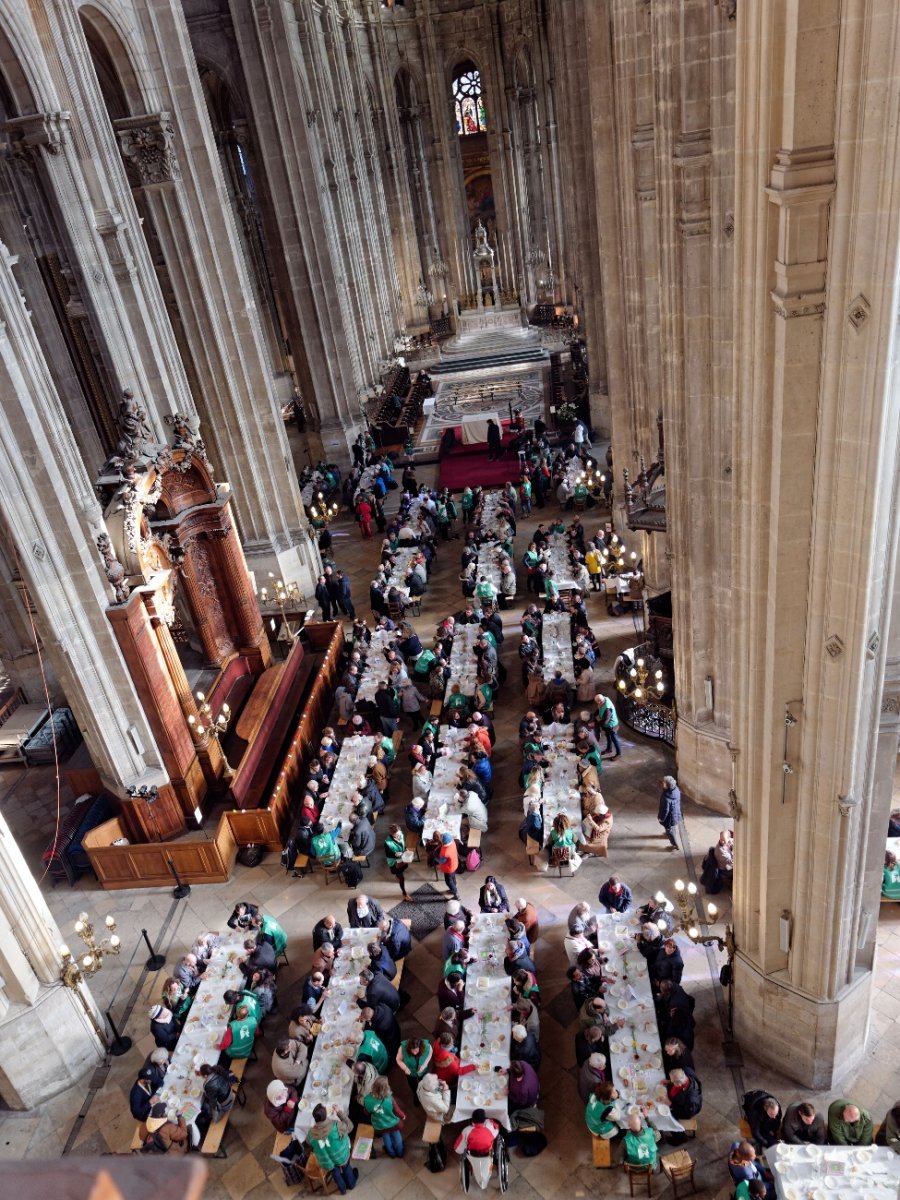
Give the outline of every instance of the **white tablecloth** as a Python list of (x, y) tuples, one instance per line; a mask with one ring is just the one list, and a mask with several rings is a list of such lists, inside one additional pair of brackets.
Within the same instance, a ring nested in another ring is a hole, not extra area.
[(386, 676), (387, 669), (385, 655), (391, 641), (399, 635), (393, 631), (380, 629), (372, 632), (371, 642), (366, 649), (365, 665), (359, 683), (356, 696), (356, 702), (365, 701), (374, 702), (374, 697), (380, 683)]
[(372, 935), (372, 930), (345, 928), (342, 942), (320, 1012), (321, 1028), (308, 1069), (294, 1125), (294, 1134), (301, 1142), (312, 1124), (312, 1111), (318, 1103), (340, 1106), (346, 1114), (350, 1099), (352, 1083), (352, 1073), (345, 1060), (354, 1058), (363, 1037), (363, 1025), (357, 1001), (365, 996), (365, 989), (359, 982), (359, 972), (368, 965), (367, 945)]
[(542, 655), (544, 681), (550, 681), (558, 667), (564, 679), (573, 685), (575, 677), (571, 633), (571, 618), (568, 612), (558, 613), (544, 613), (542, 624)]
[(598, 947), (608, 960), (608, 969), (619, 977), (605, 993), (611, 1017), (625, 1022), (622, 1028), (610, 1037), (610, 1063), (613, 1081), (619, 1092), (624, 1125), (627, 1121), (628, 1109), (636, 1103), (645, 1109), (648, 1123), (661, 1130), (678, 1131), (683, 1127), (669, 1113), (666, 1097), (661, 1045), (646, 961), (637, 949), (635, 937), (641, 930), (638, 917), (604, 913), (597, 916)]
[(225, 928), (219, 935), (221, 941), (213, 953), (196, 993), (183, 1030), (171, 1058), (160, 1093), (162, 1101), (181, 1112), (189, 1123), (193, 1121), (200, 1110), (204, 1080), (195, 1073), (203, 1063), (215, 1064), (221, 1055), (218, 1046), (224, 1037), (232, 1007), (222, 999), (228, 989), (243, 990), (244, 978), (236, 960), (245, 955), (243, 945), (248, 936), (246, 930)]
[(508, 1076), (495, 1073), (494, 1067), (509, 1068), (511, 1031), (510, 1006), (510, 980), (504, 969), (504, 955), (508, 937), (505, 925), (505, 914), (478, 914), (473, 917), (470, 930), (469, 952), (476, 959), (467, 967), (465, 1001), (466, 1007), (475, 1010), (475, 1014), (464, 1022), (459, 1056), (463, 1065), (476, 1064), (480, 1069), (460, 1078), (454, 1121), (468, 1120), (476, 1108), (483, 1108), (488, 1116), (509, 1128), (508, 1101)]
[(568, 547), (563, 533), (555, 533), (550, 535), (547, 545), (542, 553), (549, 567), (553, 571), (555, 584), (561, 591), (575, 588), (576, 584), (573, 575), (573, 569), (569, 559)]
[(445, 703), (451, 694), (454, 683), (459, 683), (463, 694), (469, 697), (473, 697), (477, 687), (477, 661), (474, 654), (474, 644), (481, 631), (480, 626), (476, 624), (457, 625), (454, 632), (450, 661), (450, 676), (448, 680), (445, 695)]
[(900, 1194), (900, 1157), (886, 1147), (873, 1146), (869, 1147), (802, 1146), (780, 1143), (766, 1151), (766, 1159), (773, 1173), (777, 1195), (782, 1200), (895, 1200)]
[(367, 759), (373, 754), (377, 739), (371, 735), (361, 736), (348, 736), (342, 743), (326, 800), (323, 805), (320, 819), (326, 830), (333, 830), (340, 821), (343, 826), (342, 835), (347, 836), (349, 829), (349, 816), (352, 809), (351, 796), (355, 790), (357, 781), (366, 774)]
[(500, 420), (497, 412), (486, 412), (460, 417), (462, 444), (487, 443), (488, 420), (492, 419), (500, 427)]
[[(574, 726), (570, 724), (562, 725), (554, 723), (544, 727), (541, 736), (541, 741), (550, 764), (544, 771), (542, 798), (545, 825), (549, 829), (558, 813), (563, 812), (567, 814), (577, 834), (582, 819), (581, 800), (577, 770), (578, 756), (574, 748)], [(522, 804), (527, 814), (527, 799)]]

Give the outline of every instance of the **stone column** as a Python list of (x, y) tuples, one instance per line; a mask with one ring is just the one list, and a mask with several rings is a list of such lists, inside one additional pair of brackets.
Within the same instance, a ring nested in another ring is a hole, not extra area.
[(0, 814), (0, 1038), (5, 1049), (0, 1064), (0, 1096), (11, 1109), (30, 1109), (77, 1083), (104, 1055), (104, 1046), (94, 1026), (104, 1029), (105, 1022), (85, 984), (75, 992), (60, 983), (62, 936), (6, 822)]
[[(760, 1057), (808, 1087), (833, 1089), (863, 1061), (869, 1013), (872, 915), (879, 904), (874, 857), (884, 843), (886, 802), (876, 797), (883, 684), (897, 560), (900, 403), (896, 357), (896, 283), (900, 261), (900, 198), (896, 185), (900, 148), (900, 9), (890, 0), (809, 3), (760, 0), (743, 8), (737, 30), (735, 276), (737, 406), (734, 439), (735, 460), (733, 649), (736, 846), (735, 872), (736, 1030)], [(790, 949), (779, 944), (781, 914), (791, 915)]]
[(0, 473), (0, 505), (16, 551), (18, 568), (37, 612), (36, 624), (54, 669), (105, 784), (121, 794), (132, 783), (165, 783), (160, 754), (104, 614), (111, 595), (95, 542), (103, 527), (100, 509), (70, 435), (60, 400), (28, 317), (14, 274), (15, 260), (0, 243)]

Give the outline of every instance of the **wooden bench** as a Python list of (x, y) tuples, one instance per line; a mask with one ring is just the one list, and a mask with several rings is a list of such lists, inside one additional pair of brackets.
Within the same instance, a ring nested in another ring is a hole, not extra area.
[[(199, 1153), (220, 1158), (228, 1157), (222, 1143), (226, 1128), (234, 1110), (234, 1106), (218, 1121), (211, 1124), (199, 1148)], [(249, 1058), (233, 1060), (229, 1068), (237, 1080), (232, 1087), (236, 1105), (243, 1107), (246, 1103), (246, 1095), (243, 1084), (243, 1078)], [(136, 1126), (131, 1145), (131, 1152), (140, 1152), (143, 1145), (143, 1123), (139, 1122)]]
[[(357, 1127), (356, 1135), (353, 1144), (351, 1152), (351, 1159), (362, 1160), (368, 1160), (374, 1152), (374, 1129), (372, 1125), (360, 1123)], [(370, 1144), (364, 1151), (360, 1151), (359, 1147), (360, 1141), (368, 1139)]]
[(594, 1168), (610, 1168), (612, 1165), (611, 1142), (607, 1139), (592, 1134), (592, 1160)]

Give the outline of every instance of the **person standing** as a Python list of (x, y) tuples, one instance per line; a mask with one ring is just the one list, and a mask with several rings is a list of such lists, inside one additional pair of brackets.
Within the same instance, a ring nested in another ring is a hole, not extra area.
[(659, 800), (658, 819), (672, 847), (677, 849), (678, 845), (674, 832), (675, 828), (680, 824), (682, 817), (680, 790), (674, 777), (667, 775), (662, 779), (663, 789)]
[(489, 418), (487, 424), (488, 460), (491, 461), (502, 458), (502, 438), (501, 429), (493, 419)]
[(606, 736), (606, 745), (603, 753), (612, 755), (613, 760), (621, 756), (621, 746), (618, 735), (619, 719), (614, 703), (609, 697), (598, 693), (595, 698), (598, 707), (597, 716), (598, 723)]
[(322, 613), (322, 619), (327, 622), (331, 620), (331, 598), (324, 575), (319, 575), (315, 592), (315, 598), (321, 609)]
[(449, 890), (454, 899), (459, 899), (458, 885), (456, 879), (456, 874), (459, 865), (458, 850), (452, 833), (446, 832), (441, 834), (441, 843), (436, 865), (444, 875)]

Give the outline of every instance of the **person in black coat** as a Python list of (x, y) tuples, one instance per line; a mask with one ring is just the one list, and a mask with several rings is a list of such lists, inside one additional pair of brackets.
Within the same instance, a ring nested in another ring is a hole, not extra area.
[(323, 621), (330, 621), (332, 613), (331, 610), (331, 599), (324, 575), (320, 575), (314, 593), (316, 601), (321, 608)]
[(351, 928), (377, 928), (384, 919), (385, 915), (382, 907), (378, 901), (364, 894), (358, 894), (349, 900), (347, 906), (348, 920)]
[(487, 423), (487, 432), (488, 460), (493, 461), (499, 459), (502, 455), (502, 434), (500, 426), (490, 417)]
[(677, 849), (678, 845), (674, 832), (675, 828), (680, 824), (682, 815), (680, 790), (674, 777), (668, 775), (663, 778), (663, 788), (660, 798), (658, 812), (658, 821), (662, 826), (672, 846)]
[(402, 1004), (399, 992), (382, 973), (365, 970), (360, 973), (360, 980), (364, 984), (366, 991), (365, 999), (367, 1004), (374, 1009), (379, 1004), (385, 1005), (391, 1012), (396, 1013)]
[(240, 968), (244, 975), (248, 977), (261, 970), (269, 971), (274, 975), (277, 969), (277, 957), (274, 947), (268, 942), (264, 942), (257, 945), (255, 940), (246, 940), (243, 947), (248, 953), (247, 958), (240, 964)]
[(680, 985), (684, 969), (683, 958), (673, 938), (669, 938), (664, 941), (662, 947), (652, 959), (648, 959), (648, 971), (651, 981), (655, 985), (665, 980), (671, 981), (674, 985)]
[(344, 929), (332, 914), (327, 914), (314, 925), (312, 932), (313, 951), (317, 950), (323, 943), (328, 942), (337, 949), (342, 945)]
[(402, 960), (412, 950), (412, 944), (410, 931), (401, 921), (388, 916), (382, 923), (379, 931), (382, 944), (384, 948), (395, 962)]

